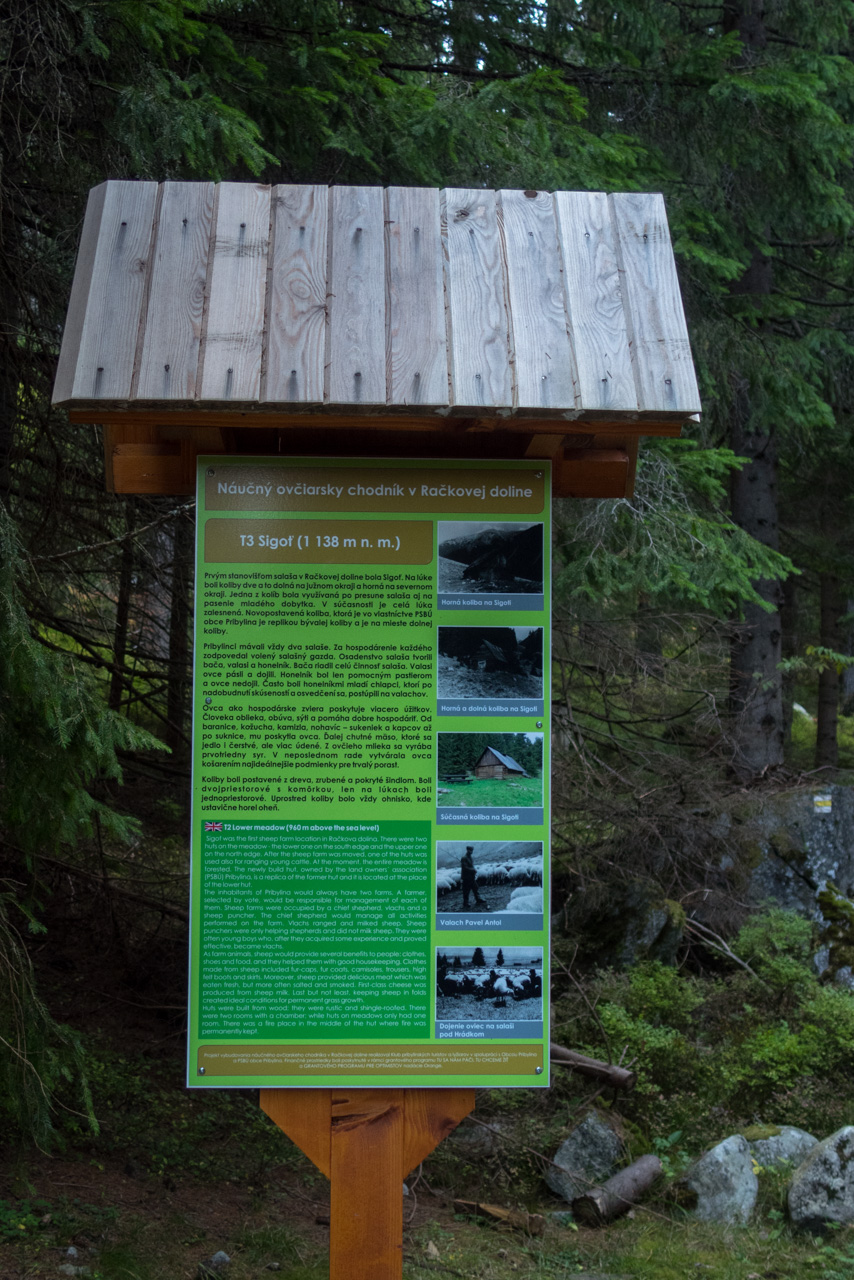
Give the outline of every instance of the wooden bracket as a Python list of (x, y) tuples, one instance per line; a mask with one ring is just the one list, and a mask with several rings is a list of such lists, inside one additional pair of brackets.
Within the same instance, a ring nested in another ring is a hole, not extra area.
[(261, 1089), (260, 1104), (264, 1111), (331, 1181), (330, 1246), (330, 1280), (399, 1280), (402, 1275), (403, 1179), (475, 1108), (475, 1089), (343, 1089)]

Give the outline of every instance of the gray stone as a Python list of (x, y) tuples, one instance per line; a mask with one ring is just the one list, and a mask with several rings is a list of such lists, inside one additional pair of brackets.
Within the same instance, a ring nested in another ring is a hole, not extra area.
[(693, 1210), (695, 1216), (701, 1220), (729, 1223), (746, 1223), (754, 1207), (758, 1191), (758, 1180), (753, 1168), (749, 1143), (740, 1135), (732, 1135), (706, 1153), (679, 1179), (679, 1186), (696, 1195), (696, 1204)]
[(818, 1144), (818, 1139), (800, 1128), (785, 1125), (780, 1127), (778, 1133), (759, 1139), (751, 1139), (749, 1131), (746, 1135), (752, 1156), (761, 1168), (773, 1168), (788, 1164), (794, 1169), (798, 1167)]
[(844, 1126), (831, 1136), (816, 1145), (794, 1174), (788, 1195), (789, 1215), (794, 1225), (810, 1232), (823, 1232), (826, 1223), (854, 1224), (854, 1126)]
[(559, 1147), (553, 1159), (558, 1168), (551, 1164), (544, 1175), (549, 1188), (569, 1202), (610, 1176), (616, 1169), (623, 1153), (622, 1141), (611, 1125), (595, 1111), (590, 1111)]

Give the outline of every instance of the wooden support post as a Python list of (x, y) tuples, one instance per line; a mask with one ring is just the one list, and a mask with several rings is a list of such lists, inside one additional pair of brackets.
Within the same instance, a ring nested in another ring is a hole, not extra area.
[(262, 1108), (331, 1181), (330, 1248), (330, 1280), (400, 1280), (402, 1273), (402, 1181), (474, 1107), (474, 1089), (261, 1089)]

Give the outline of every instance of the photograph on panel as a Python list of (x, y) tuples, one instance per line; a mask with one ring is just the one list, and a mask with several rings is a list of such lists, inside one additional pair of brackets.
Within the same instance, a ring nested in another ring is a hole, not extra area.
[(473, 625), (469, 626), (438, 626), (437, 694), (440, 699), (524, 698), (543, 699), (543, 627), (511, 626), (502, 627)]
[(437, 806), (441, 808), (479, 808), (534, 807), (543, 805), (543, 732), (438, 732), (437, 737)]
[(436, 843), (437, 910), (445, 914), (461, 913), (500, 914), (543, 914), (543, 845), (541, 841), (442, 841)]
[(436, 951), (436, 1016), (439, 1021), (542, 1020), (543, 947), (486, 945), (461, 947), (439, 947)]
[(543, 593), (543, 524), (466, 521), (439, 521), (437, 533), (438, 553), (438, 591), (448, 594)]

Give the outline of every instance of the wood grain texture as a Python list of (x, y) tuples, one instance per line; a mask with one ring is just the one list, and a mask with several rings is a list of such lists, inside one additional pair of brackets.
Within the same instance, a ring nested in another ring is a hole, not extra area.
[(387, 319), (387, 402), (411, 407), (448, 405), (449, 401), (448, 371), (439, 193), (436, 189), (391, 187), (386, 192)]
[(207, 301), (202, 340), (199, 399), (209, 404), (258, 401), (260, 387), (270, 223), (270, 188), (252, 183), (221, 183), (217, 190), (214, 241), (208, 272)]
[(554, 197), (564, 269), (565, 288), (571, 335), (575, 357), (582, 410), (637, 411), (638, 401), (632, 364), (630, 337), (623, 304), (619, 267), (608, 199), (604, 193), (558, 192)]
[(324, 367), (326, 348), (328, 225), (328, 188), (321, 186), (279, 185), (272, 192), (272, 242), (268, 292), (267, 345), (266, 367), (261, 398), (262, 402), (322, 404), (324, 395)]
[(452, 400), (455, 405), (476, 408), (484, 406), (511, 407), (512, 391), (506, 297), (501, 239), (499, 234), (495, 191), (448, 189), (442, 195), (443, 233), (446, 257), (446, 293), (449, 317)]
[(101, 226), (109, 183), (105, 182), (90, 190), (83, 225), (53, 390), (53, 403), (63, 405), (74, 398), (74, 388), (84, 331), (94, 263), (99, 243)]
[(475, 1090), (466, 1088), (452, 1089), (429, 1089), (409, 1088), (404, 1091), (405, 1122), (402, 1172), (405, 1177), (423, 1161), (456, 1127), (475, 1107)]
[(191, 401), (195, 400), (207, 269), (215, 189), (213, 183), (167, 182), (163, 186), (150, 272), (146, 322), (144, 326), (139, 364), (133, 394), (135, 399), (146, 401)]
[(563, 408), (580, 403), (573, 355), (568, 336), (562, 273), (553, 200), (546, 192), (503, 191), (499, 193), (499, 218), (505, 250), (515, 378), (514, 408)]
[(553, 472), (553, 490), (556, 496), (584, 498), (621, 498), (626, 496), (629, 476), (629, 458), (626, 450), (608, 449), (566, 453), (562, 460), (555, 460)]
[(609, 196), (624, 289), (629, 325), (634, 346), (634, 363), (639, 405), (646, 411), (678, 410), (688, 415), (699, 411), (700, 401), (662, 195), (625, 193)]
[(260, 1090), (260, 1106), (275, 1124), (286, 1134), (326, 1177), (331, 1177), (331, 1101), (332, 1093), (330, 1089), (271, 1088)]
[[(55, 393), (60, 403), (81, 398), (124, 402), (130, 397), (158, 188), (155, 182), (110, 181), (94, 191), (86, 222), (68, 320), (69, 346), (60, 363)], [(77, 274), (82, 280), (78, 289)]]
[(403, 1089), (332, 1089), (332, 1107), (330, 1233), (330, 1280), (399, 1280), (402, 1275), (402, 1188), (405, 1109)]
[(336, 187), (331, 189), (330, 212), (329, 318), (326, 363), (327, 383), (326, 400), (335, 404), (386, 404), (385, 354), (385, 247), (383, 190), (377, 187)]

